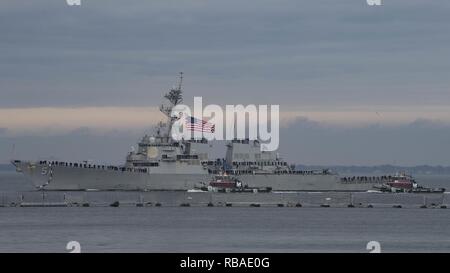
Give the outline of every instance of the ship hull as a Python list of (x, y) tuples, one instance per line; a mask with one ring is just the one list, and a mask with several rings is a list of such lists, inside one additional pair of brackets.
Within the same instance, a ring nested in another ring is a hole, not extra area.
[[(211, 180), (211, 175), (206, 172), (198, 173), (146, 173), (130, 171), (113, 170), (89, 168), (79, 168), (63, 166), (53, 166), (50, 171), (47, 165), (42, 165), (38, 163), (28, 162), (15, 162), (14, 164), (19, 172), (22, 172), (33, 184), (37, 189), (44, 190), (73, 190), (77, 191), (90, 190), (123, 190), (136, 191), (165, 190), (169, 191), (193, 189), (200, 184)], [(378, 183), (358, 182), (342, 182), (337, 175), (325, 174), (246, 174), (238, 176), (239, 180), (246, 186), (254, 188), (270, 188), (274, 191), (365, 191), (372, 189)]]
[(38, 189), (45, 190), (128, 190), (132, 191), (161, 190), (179, 190), (190, 189), (195, 185), (210, 178), (207, 172), (203, 173), (147, 173), (128, 171), (87, 168), (78, 168), (62, 166), (53, 166), (50, 174), (46, 166), (31, 162), (21, 162), (15, 164), (18, 171), (23, 173), (28, 180)]

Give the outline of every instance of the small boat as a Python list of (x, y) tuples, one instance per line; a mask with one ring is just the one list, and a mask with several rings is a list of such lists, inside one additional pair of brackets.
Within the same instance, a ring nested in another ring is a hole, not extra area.
[(390, 179), (386, 182), (386, 185), (391, 186), (389, 187), (405, 191), (410, 191), (414, 188), (418, 188), (418, 185), (412, 177), (413, 176), (408, 175), (404, 173), (399, 173), (395, 175), (388, 178)]
[(219, 175), (215, 176), (213, 180), (208, 184), (212, 187), (213, 187), (221, 189), (230, 189), (241, 188), (243, 183), (236, 178), (225, 174), (223, 175)]
[(441, 193), (445, 192), (445, 188), (430, 188), (419, 185), (412, 176), (405, 173), (398, 173), (394, 175), (387, 177), (387, 181), (376, 189), (382, 192), (398, 192), (419, 193)]
[(202, 184), (196, 187), (195, 190), (215, 192), (251, 192), (255, 193), (260, 192), (271, 192), (273, 188), (269, 187), (258, 188), (256, 187), (249, 187), (243, 184), (240, 180), (233, 176), (229, 176), (228, 174), (224, 173), (219, 175), (214, 176), (211, 181), (207, 184)]

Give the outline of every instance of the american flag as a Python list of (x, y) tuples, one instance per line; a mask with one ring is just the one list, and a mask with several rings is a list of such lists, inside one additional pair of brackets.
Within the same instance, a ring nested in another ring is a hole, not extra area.
[(205, 132), (210, 133), (214, 133), (215, 131), (215, 125), (211, 123), (204, 120), (198, 119), (194, 117), (190, 116), (187, 116), (186, 119), (186, 126), (188, 130), (193, 131)]

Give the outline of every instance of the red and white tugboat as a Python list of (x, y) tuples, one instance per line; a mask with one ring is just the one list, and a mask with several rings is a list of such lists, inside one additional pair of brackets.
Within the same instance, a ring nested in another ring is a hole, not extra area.
[(223, 173), (224, 174), (215, 175), (209, 183), (205, 185), (204, 182), (201, 186), (195, 188), (203, 191), (224, 192), (270, 192), (272, 189), (269, 187), (263, 188), (259, 188), (249, 187), (243, 184), (240, 180), (233, 176)]
[(399, 192), (427, 193), (441, 193), (446, 190), (443, 188), (427, 188), (419, 185), (412, 176), (405, 173), (399, 173), (387, 177), (387, 181), (382, 185), (381, 189), (382, 191)]
[(393, 176), (389, 177), (389, 179), (386, 183), (386, 186), (387, 185), (393, 189), (403, 191), (412, 191), (413, 189), (418, 187), (417, 183), (415, 181), (411, 176), (404, 173), (398, 173)]

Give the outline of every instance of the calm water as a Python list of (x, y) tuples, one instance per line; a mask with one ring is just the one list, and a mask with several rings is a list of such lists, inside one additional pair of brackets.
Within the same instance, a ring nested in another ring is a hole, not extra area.
[(134, 207), (121, 207), (117, 208), (0, 208), (0, 252), (20, 252), (24, 251), (43, 252), (64, 252), (68, 241), (75, 240), (80, 242), (83, 252), (260, 252), (366, 252), (366, 243), (373, 240), (379, 241), (383, 252), (450, 252), (450, 209), (381, 209), (315, 208), (217, 208), (197, 207), (193, 208), (165, 207), (138, 208)]
[[(262, 207), (258, 208), (240, 207), (140, 207), (115, 207), (25, 208), (14, 207), (0, 208), (0, 252), (65, 252), (66, 243), (73, 240), (80, 242), (82, 252), (288, 252), (368, 252), (365, 245), (370, 241), (379, 241), (383, 252), (450, 252), (450, 209), (386, 208), (314, 208), (310, 207), (296, 208)], [(12, 194), (16, 191), (27, 191), (32, 189), (22, 177), (12, 173), (2, 173), (0, 177), (0, 193), (5, 194)], [(445, 186), (446, 177), (429, 186)], [(390, 196), (395, 199), (397, 195)]]

